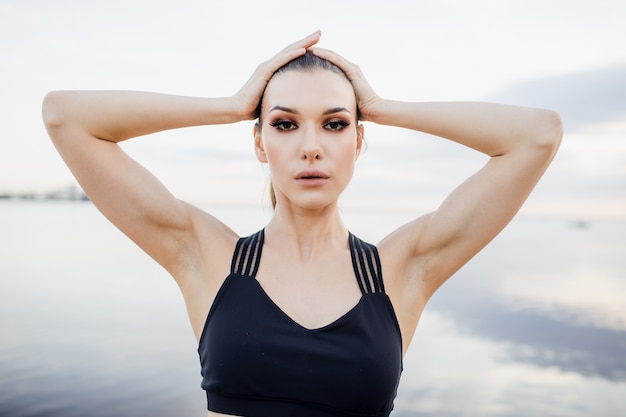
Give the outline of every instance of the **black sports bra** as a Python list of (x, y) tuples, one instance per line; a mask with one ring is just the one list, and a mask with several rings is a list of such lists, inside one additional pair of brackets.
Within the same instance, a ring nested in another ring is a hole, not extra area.
[(222, 413), (250, 417), (388, 416), (392, 409), (402, 368), (402, 345), (400, 329), (390, 301), (384, 290), (381, 267), (376, 247), (364, 242), (350, 234), (349, 240), (353, 266), (362, 295), (357, 305), (331, 324), (312, 330), (303, 327), (291, 319), (269, 298), (255, 278), (260, 263), (264, 234), (263, 230), (238, 241), (232, 261), (231, 272), (222, 285), (210, 309), (199, 343), (198, 350), (202, 367), (202, 387), (206, 392), (209, 410)]

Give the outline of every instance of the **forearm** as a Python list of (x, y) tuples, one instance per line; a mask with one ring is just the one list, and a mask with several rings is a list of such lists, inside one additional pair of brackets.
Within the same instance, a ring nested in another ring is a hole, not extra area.
[(503, 155), (517, 148), (528, 146), (555, 147), (561, 138), (561, 124), (557, 113), (546, 110), (487, 103), (463, 102), (419, 103), (410, 103), (386, 100), (376, 107), (376, 111), (369, 115), (368, 119), (376, 123), (401, 127), (423, 132), (446, 138), (492, 156)]
[(49, 93), (44, 101), (43, 116), (49, 130), (70, 128), (84, 131), (94, 137), (114, 142), (118, 142), (134, 137), (165, 130), (202, 125), (232, 123), (245, 119), (238, 111), (233, 98), (199, 98), (140, 92), (122, 91), (68, 91)]

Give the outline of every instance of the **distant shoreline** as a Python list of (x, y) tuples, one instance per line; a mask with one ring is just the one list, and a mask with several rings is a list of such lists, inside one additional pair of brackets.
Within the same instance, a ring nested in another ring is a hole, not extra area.
[(85, 193), (76, 186), (70, 186), (66, 188), (42, 193), (28, 192), (8, 192), (0, 193), (0, 201), (7, 200), (34, 201), (89, 201), (89, 199)]

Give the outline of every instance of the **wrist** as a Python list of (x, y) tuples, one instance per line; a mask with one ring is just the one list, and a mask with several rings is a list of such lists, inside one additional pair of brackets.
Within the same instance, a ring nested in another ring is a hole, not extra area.
[(392, 105), (392, 101), (390, 100), (383, 99), (379, 97), (375, 97), (359, 109), (360, 113), (360, 119), (363, 121), (368, 121), (379, 124), (385, 124), (386, 116), (388, 117), (389, 109)]
[(230, 124), (251, 119), (237, 97), (206, 98), (204, 109), (205, 124), (209, 125), (214, 124)]

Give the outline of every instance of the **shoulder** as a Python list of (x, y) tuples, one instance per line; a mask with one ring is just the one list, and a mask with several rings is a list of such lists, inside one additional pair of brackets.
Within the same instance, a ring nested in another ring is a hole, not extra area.
[(385, 290), (391, 302), (399, 324), (403, 340), (403, 349), (406, 350), (412, 338), (422, 312), (431, 294), (427, 284), (429, 272), (429, 254), (421, 242), (425, 233), (431, 215), (425, 215), (406, 224), (395, 230), (378, 243), (377, 247), (379, 253)]
[(427, 214), (401, 226), (382, 239), (377, 245), (381, 258), (381, 262), (387, 266), (386, 270), (390, 272), (393, 277), (398, 279), (406, 275), (401, 274), (396, 277), (396, 272), (407, 271), (406, 268), (427, 255), (427, 250), (421, 244), (430, 218), (433, 214)]
[(423, 284), (423, 280), (427, 277), (430, 251), (422, 245), (423, 240), (431, 214), (427, 214), (400, 227), (388, 235), (377, 244), (381, 262), (386, 290), (394, 303), (408, 303), (412, 305), (425, 303), (429, 297), (427, 289)]
[(211, 271), (215, 271), (219, 274), (229, 271), (219, 271), (225, 268), (222, 264), (228, 266), (234, 249), (239, 237), (233, 230), (217, 218), (203, 210), (195, 206), (185, 203), (183, 203), (188, 214), (189, 222), (189, 231), (186, 238), (189, 242), (186, 243), (180, 254), (179, 270), (178, 273), (183, 277), (186, 271), (192, 266), (198, 268), (207, 269), (208, 275), (212, 275)]
[(215, 217), (194, 206), (184, 203), (189, 216), (190, 230), (181, 243), (178, 252), (176, 266), (171, 272), (179, 287), (183, 296), (194, 333), (199, 337), (208, 311), (216, 295), (230, 271), (231, 262), (239, 237), (235, 232)]
[(230, 271), (230, 261), (239, 236), (229, 227), (212, 215), (201, 209), (188, 203), (182, 202), (186, 213), (187, 221), (187, 226), (175, 235), (169, 238), (172, 243), (173, 260), (168, 270), (181, 289), (185, 298), (194, 297), (196, 292), (211, 293), (213, 289), (218, 287)]

